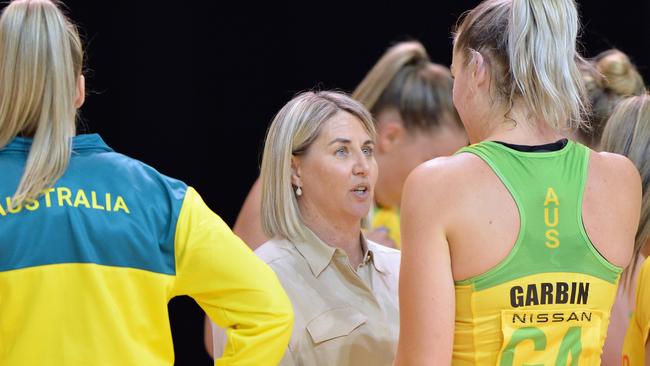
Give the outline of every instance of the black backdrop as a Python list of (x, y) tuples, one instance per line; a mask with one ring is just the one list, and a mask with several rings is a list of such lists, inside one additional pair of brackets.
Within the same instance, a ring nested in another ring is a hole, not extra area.
[[(414, 38), (423, 42), (435, 62), (449, 64), (451, 57), (450, 30), (459, 14), (477, 4), (477, 0), (432, 1), (308, 2), (260, 5), (248, 2), (184, 1), (64, 1), (74, 21), (81, 26), (87, 49), (87, 85), (90, 91), (82, 111), (83, 122), (79, 132), (98, 132), (115, 149), (152, 165), (165, 174), (183, 179), (201, 193), (208, 205), (232, 225), (239, 208), (258, 172), (260, 149), (267, 125), (276, 111), (296, 92), (312, 88), (335, 88), (350, 92), (387, 47), (394, 42)], [(585, 31), (582, 39), (587, 57), (614, 46), (630, 54), (648, 81), (650, 76), (650, 2), (642, 0), (597, 1), (582, 0), (580, 5)], [(177, 298), (170, 303), (170, 313), (178, 365), (208, 365), (210, 361), (203, 349), (201, 311), (191, 298)]]

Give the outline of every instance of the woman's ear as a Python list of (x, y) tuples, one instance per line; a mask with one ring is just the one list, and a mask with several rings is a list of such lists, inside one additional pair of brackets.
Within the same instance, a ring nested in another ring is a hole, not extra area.
[(405, 130), (402, 120), (391, 119), (389, 120), (384, 120), (377, 124), (377, 149), (379, 153), (387, 153), (394, 149), (397, 145), (399, 141), (403, 136)]
[(472, 50), (472, 61), (471, 59), (472, 74), (474, 77), (475, 82), (477, 86), (482, 86), (489, 81), (489, 72), (488, 68), (487, 61), (481, 53), (475, 50)]
[(300, 176), (301, 176), (300, 157), (293, 155), (291, 157), (291, 183), (293, 186), (300, 187), (303, 185)]
[(79, 109), (83, 104), (85, 100), (85, 77), (82, 75), (80, 75), (77, 80), (76, 90), (76, 94), (74, 104), (75, 109)]

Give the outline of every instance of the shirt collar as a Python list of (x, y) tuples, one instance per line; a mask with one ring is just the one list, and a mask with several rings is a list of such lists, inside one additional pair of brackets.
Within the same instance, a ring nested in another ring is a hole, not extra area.
[[(306, 260), (314, 276), (318, 277), (323, 270), (329, 265), (337, 250), (336, 248), (326, 244), (315, 234), (307, 228), (305, 228), (306, 238), (295, 246), (300, 253)], [(360, 234), (363, 253), (363, 257), (362, 264), (366, 265), (370, 262), (378, 272), (384, 273), (387, 269), (381, 263), (381, 261), (376, 260), (371, 247), (362, 234)], [(339, 251), (343, 252), (340, 248)]]
[(336, 251), (334, 247), (327, 245), (310, 230), (305, 227), (305, 238), (295, 245), (297, 249), (307, 262), (314, 276), (318, 277), (323, 270), (329, 265)]
[[(90, 151), (102, 152), (100, 151), (110, 152), (114, 151), (102, 140), (99, 134), (83, 134), (72, 137), (72, 146), (73, 152)], [(32, 138), (19, 137), (15, 137), (12, 141), (0, 150), (1, 151), (22, 151), (27, 152), (30, 150), (33, 140)]]
[(364, 247), (364, 264), (371, 263), (377, 271), (383, 274), (390, 273), (389, 267), (381, 259), (385, 257), (378, 253), (382, 252), (381, 245), (367, 240), (362, 236), (362, 244)]
[(366, 265), (370, 262), (376, 270), (381, 273), (386, 273), (386, 267), (381, 261), (381, 257), (377, 255), (377, 250), (373, 250), (373, 248), (380, 244), (373, 243), (372, 245), (362, 234), (361, 236), (361, 241), (362, 249), (364, 254), (364, 258), (362, 264)]

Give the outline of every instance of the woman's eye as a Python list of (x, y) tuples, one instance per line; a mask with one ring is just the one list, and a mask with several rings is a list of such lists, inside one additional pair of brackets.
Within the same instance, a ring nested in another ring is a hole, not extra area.
[(345, 156), (347, 153), (347, 148), (345, 147), (340, 147), (335, 151), (335, 155), (340, 156)]
[(369, 146), (367, 146), (362, 148), (362, 153), (363, 151), (364, 155), (371, 156), (373, 153), (373, 148)]

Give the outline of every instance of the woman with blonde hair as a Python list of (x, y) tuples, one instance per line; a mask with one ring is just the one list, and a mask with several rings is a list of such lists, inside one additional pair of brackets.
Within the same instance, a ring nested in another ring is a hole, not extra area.
[(173, 365), (174, 358), (167, 306), (168, 300), (177, 295), (189, 295), (199, 303), (212, 319), (228, 330), (229, 347), (217, 364), (273, 364), (281, 359), (290, 335), (292, 316), (290, 303), (272, 271), (249, 250), (203, 202), (197, 192), (182, 182), (162, 175), (147, 165), (115, 152), (97, 135), (76, 135), (76, 111), (84, 102), (83, 50), (76, 28), (51, 0), (15, 0), (5, 7), (0, 18), (0, 204), (2, 231), (0, 250), (0, 365)]
[[(609, 130), (606, 147), (601, 139), (607, 122), (619, 102), (630, 96), (644, 94), (646, 90), (643, 79), (627, 55), (616, 49), (612, 49), (602, 52), (590, 62), (596, 67), (582, 73), (591, 105), (591, 110), (589, 114), (589, 125), (578, 130), (577, 138), (592, 148), (622, 154), (632, 158), (622, 150), (619, 143), (616, 147), (612, 144), (628, 135), (617, 135), (616, 130)], [(603, 365), (618, 365), (623, 344), (623, 340), (634, 306), (635, 272), (628, 271), (624, 272), (623, 282), (618, 289), (616, 299), (612, 308), (610, 323), (603, 351), (602, 359)], [(630, 267), (638, 266), (639, 257), (636, 255)], [(639, 161), (632, 160), (639, 167)]]
[[(362, 103), (373, 114), (378, 135), (376, 157), (380, 173), (378, 179), (374, 205), (369, 217), (369, 237), (382, 244), (399, 248), (400, 241), (398, 212), (401, 199), (402, 187), (408, 173), (419, 164), (434, 157), (450, 155), (467, 143), (467, 138), (453, 104), (451, 95), (452, 81), (449, 68), (431, 62), (422, 44), (416, 41), (399, 43), (389, 48), (352, 93), (352, 97)], [(262, 231), (259, 209), (260, 201), (260, 182), (256, 182), (245, 202), (233, 229), (253, 249), (269, 239)]]
[[(633, 255), (631, 263), (624, 274), (621, 287), (625, 295), (634, 301), (637, 275), (639, 279), (638, 289), (636, 293), (636, 306), (630, 306), (630, 310), (634, 312), (628, 328), (624, 346), (619, 347), (618, 360), (609, 362), (612, 365), (621, 365), (621, 348), (623, 348), (623, 365), (650, 365), (650, 357), (647, 357), (647, 342), (650, 330), (650, 274), (647, 260), (639, 274), (639, 270), (644, 260), (650, 253), (650, 111), (650, 95), (646, 94), (624, 99), (618, 104), (606, 125), (602, 137), (601, 146), (604, 150), (626, 156), (632, 161), (640, 173), (643, 185), (642, 189), (643, 194), (639, 227), (636, 234)], [(613, 335), (621, 338), (625, 333), (625, 328), (617, 330)]]
[[(373, 115), (378, 136), (375, 155), (379, 169), (379, 175), (372, 208), (363, 223), (369, 239), (390, 247), (401, 247), (399, 209), (404, 181), (411, 170), (421, 163), (434, 157), (450, 155), (467, 143), (467, 137), (453, 104), (451, 92), (453, 82), (448, 68), (431, 62), (423, 45), (417, 41), (399, 42), (388, 49), (361, 82), (351, 96), (362, 103)], [(261, 185), (259, 178), (253, 186), (241, 209), (233, 229), (253, 250), (269, 239), (262, 229), (260, 213)], [(205, 344), (208, 352), (212, 354), (209, 321), (205, 320)]]
[(454, 77), (454, 101), (472, 144), (451, 157), (435, 159), (416, 168), (406, 180), (402, 205), (402, 261), (400, 283), (400, 336), (396, 365), (453, 365), (574, 364), (598, 365), (620, 273), (630, 260), (639, 219), (641, 188), (638, 172), (631, 162), (621, 155), (595, 152), (562, 136), (581, 125), (585, 109), (585, 90), (576, 60), (580, 58), (575, 46), (579, 27), (577, 8), (573, 0), (485, 0), (462, 17), (455, 34), (452, 70)]
[(618, 49), (611, 49), (602, 52), (588, 62), (580, 66), (590, 106), (587, 121), (578, 128), (575, 134), (576, 140), (593, 149), (598, 149), (602, 134), (606, 123), (618, 102), (629, 96), (640, 95), (645, 92), (645, 84), (642, 77), (627, 55)]
[[(377, 174), (377, 165), (374, 155), (376, 137), (372, 118), (362, 105), (344, 94), (323, 91), (302, 93), (286, 104), (275, 117), (266, 136), (261, 173), (262, 201), (262, 224), (265, 234), (272, 238), (256, 250), (257, 254), (274, 269), (291, 300), (295, 311), (295, 322), (289, 346), (281, 365), (391, 365), (395, 352), (398, 334), (397, 284), (399, 273), (399, 251), (379, 245), (364, 238), (360, 223), (370, 210)], [(214, 349), (217, 354), (224, 350), (223, 331), (215, 326)]]

